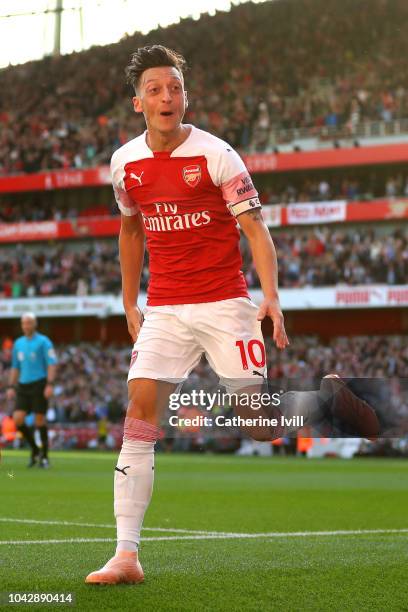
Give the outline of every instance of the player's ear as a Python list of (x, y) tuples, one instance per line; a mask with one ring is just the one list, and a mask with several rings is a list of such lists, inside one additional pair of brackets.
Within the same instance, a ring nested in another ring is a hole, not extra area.
[(188, 98), (187, 91), (184, 91), (185, 103), (185, 107), (187, 108), (189, 103), (188, 100)]
[(140, 113), (143, 112), (141, 98), (138, 96), (134, 96), (132, 99), (133, 106), (134, 110), (136, 113)]

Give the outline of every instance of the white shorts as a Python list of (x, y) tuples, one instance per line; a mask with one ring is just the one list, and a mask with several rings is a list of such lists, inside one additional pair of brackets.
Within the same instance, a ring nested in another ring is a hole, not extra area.
[(208, 303), (146, 307), (144, 311), (144, 322), (133, 348), (128, 381), (137, 378), (146, 378), (179, 383), (186, 379), (190, 373), (198, 364), (202, 355), (205, 355), (211, 367), (219, 377), (221, 383), (229, 387), (243, 387), (242, 383), (249, 384), (261, 384), (266, 370), (265, 348), (261, 328), (261, 322), (257, 320), (258, 307), (247, 298), (241, 297)]

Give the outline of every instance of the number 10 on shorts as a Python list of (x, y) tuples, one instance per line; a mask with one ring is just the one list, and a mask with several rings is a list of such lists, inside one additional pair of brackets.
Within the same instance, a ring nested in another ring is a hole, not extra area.
[(236, 341), (235, 345), (239, 348), (242, 365), (244, 370), (248, 370), (248, 361), (254, 366), (260, 368), (265, 366), (266, 360), (265, 348), (263, 343), (259, 340), (255, 339), (252, 339), (246, 342), (242, 340)]

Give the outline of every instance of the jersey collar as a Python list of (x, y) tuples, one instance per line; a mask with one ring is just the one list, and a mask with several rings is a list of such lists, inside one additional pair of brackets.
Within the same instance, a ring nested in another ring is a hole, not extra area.
[(171, 157), (175, 157), (185, 145), (189, 142), (192, 137), (194, 130), (195, 132), (195, 127), (191, 124), (183, 124), (191, 128), (190, 132), (187, 137), (177, 148), (172, 151), (155, 151), (153, 152), (150, 148), (147, 143), (147, 129), (145, 130), (144, 135), (144, 142), (146, 147), (151, 157), (152, 154), (155, 159), (167, 159)]

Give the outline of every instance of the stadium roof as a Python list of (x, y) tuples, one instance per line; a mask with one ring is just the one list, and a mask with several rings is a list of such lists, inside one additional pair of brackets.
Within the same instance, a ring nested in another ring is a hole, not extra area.
[[(197, 19), (203, 13), (212, 13), (216, 10), (229, 10), (232, 4), (240, 4), (241, 0), (174, 0), (170, 3), (164, 3), (160, 0), (150, 0), (147, 6), (132, 0), (2, 0), (0, 7), (0, 39), (2, 43), (0, 50), (0, 68), (12, 64), (18, 64), (54, 53), (69, 53), (86, 49), (94, 45), (101, 45), (117, 42), (125, 35), (138, 31), (145, 33), (159, 26), (164, 27), (172, 23), (178, 22), (180, 18), (191, 17)], [(258, 3), (266, 0), (252, 0)], [(25, 41), (23, 46), (20, 41)]]

